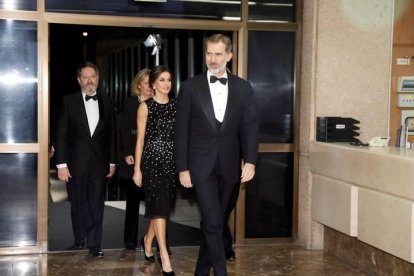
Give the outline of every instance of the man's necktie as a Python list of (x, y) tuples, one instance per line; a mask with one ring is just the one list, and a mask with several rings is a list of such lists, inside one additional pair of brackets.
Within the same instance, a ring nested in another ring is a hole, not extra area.
[(213, 75), (211, 76), (210, 77), (210, 81), (211, 83), (215, 83), (217, 80), (224, 85), (227, 83), (227, 78), (217, 78), (217, 77)]
[(92, 96), (86, 95), (85, 98), (86, 101), (89, 101), (90, 99), (97, 100), (97, 95), (96, 94)]

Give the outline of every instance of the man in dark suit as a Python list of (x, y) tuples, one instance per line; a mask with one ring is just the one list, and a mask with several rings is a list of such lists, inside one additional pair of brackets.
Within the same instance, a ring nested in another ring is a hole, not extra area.
[(228, 223), (232, 212), (235, 208), (236, 206), (240, 188), (240, 183), (236, 183), (233, 188), (232, 192), (228, 201), (228, 203), (225, 214), (225, 219), (223, 233), (223, 239), (225, 251), (225, 254), (226, 260), (230, 261), (234, 261), (236, 259), (234, 250), (233, 249), (233, 237)]
[[(239, 182), (246, 182), (252, 179), (254, 175), (258, 148), (258, 132), (259, 122), (255, 109), (252, 88), (248, 82), (227, 72), (226, 66), (232, 57), (232, 46), (231, 41), (227, 36), (216, 34), (207, 39), (205, 47), (205, 58), (208, 71), (182, 83), (178, 96), (178, 106), (176, 118), (175, 140), (176, 158), (176, 167), (179, 173), (180, 182), (185, 188), (195, 187), (196, 192), (201, 212), (203, 240), (200, 246), (195, 275), (208, 275), (212, 267), (216, 276), (227, 275), (226, 261), (223, 240), (223, 227), (227, 205), (235, 184)], [(245, 162), (241, 165), (242, 158)]]
[(97, 91), (99, 79), (99, 70), (93, 63), (85, 62), (78, 67), (77, 76), (81, 91), (64, 97), (58, 121), (55, 145), (55, 155), (59, 179), (66, 182), (69, 199), (71, 203), (71, 210), (72, 226), (75, 240), (72, 249), (82, 249), (86, 245), (89, 249), (89, 254), (96, 257), (103, 257), (101, 246), (103, 216), (104, 210), (105, 188), (107, 181), (115, 172), (115, 131), (114, 127), (115, 117), (113, 101), (106, 95)]

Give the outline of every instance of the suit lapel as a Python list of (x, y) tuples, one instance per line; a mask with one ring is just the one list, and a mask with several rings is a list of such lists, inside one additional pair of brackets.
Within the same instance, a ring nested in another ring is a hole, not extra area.
[(90, 137), (90, 131), (87, 116), (86, 110), (83, 98), (83, 93), (80, 92), (79, 95), (80, 96), (76, 98), (76, 104), (79, 108), (81, 118), (84, 128)]
[(215, 117), (213, 105), (209, 87), (207, 78), (206, 73), (201, 76), (201, 80), (197, 82), (198, 84), (198, 94), (203, 111), (212, 128), (216, 131), (218, 131), (217, 125)]
[(97, 93), (98, 97), (99, 114), (99, 118), (98, 123), (96, 127), (93, 135), (95, 135), (95, 133), (99, 132), (99, 129), (103, 127), (104, 113), (104, 105), (102, 97), (100, 93)]
[(231, 116), (236, 105), (235, 103), (238, 101), (239, 95), (236, 88), (234, 86), (233, 77), (232, 75), (228, 73), (228, 94), (227, 99), (226, 108), (222, 124), (221, 129), (224, 129), (230, 120)]

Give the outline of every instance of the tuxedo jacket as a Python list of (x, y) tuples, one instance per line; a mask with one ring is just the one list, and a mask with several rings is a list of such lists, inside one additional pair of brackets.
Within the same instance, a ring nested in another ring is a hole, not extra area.
[(196, 185), (198, 181), (204, 181), (209, 175), (218, 159), (224, 178), (230, 182), (236, 183), (240, 181), (242, 159), (248, 163), (256, 164), (258, 151), (258, 137), (259, 121), (256, 111), (252, 87), (248, 82), (232, 74), (228, 74), (228, 96), (225, 114), (221, 126), (216, 121), (206, 72), (183, 82), (179, 90), (175, 130), (175, 147), (176, 167), (178, 172), (189, 170), (192, 182)]
[(109, 96), (98, 92), (99, 120), (92, 137), (90, 133), (82, 92), (73, 94), (63, 97), (62, 106), (60, 112), (57, 126), (55, 156), (56, 160), (56, 164), (66, 163), (72, 176), (77, 175), (81, 175), (91, 170), (96, 170), (101, 171), (106, 174), (109, 172), (109, 163), (116, 164), (115, 147), (115, 115), (113, 102)]
[(119, 117), (119, 133), (120, 137), (119, 144), (119, 168), (118, 172), (121, 177), (127, 179), (132, 179), (134, 171), (134, 165), (128, 165), (125, 161), (124, 157), (130, 155), (135, 156), (135, 151), (137, 136), (137, 111), (139, 104), (138, 97), (134, 96), (126, 99), (124, 102), (122, 111)]

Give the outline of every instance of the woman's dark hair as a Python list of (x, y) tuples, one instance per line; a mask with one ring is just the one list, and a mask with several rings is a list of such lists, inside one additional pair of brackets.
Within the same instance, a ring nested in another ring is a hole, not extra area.
[[(152, 88), (156, 80), (162, 73), (167, 72), (170, 74), (171, 80), (171, 89), (169, 93), (169, 97), (172, 98), (176, 97), (175, 96), (174, 87), (174, 76), (172, 72), (168, 69), (168, 67), (162, 65), (158, 65), (152, 69), (150, 74), (149, 77), (149, 84)], [(155, 91), (154, 89), (154, 93), (156, 93)]]

